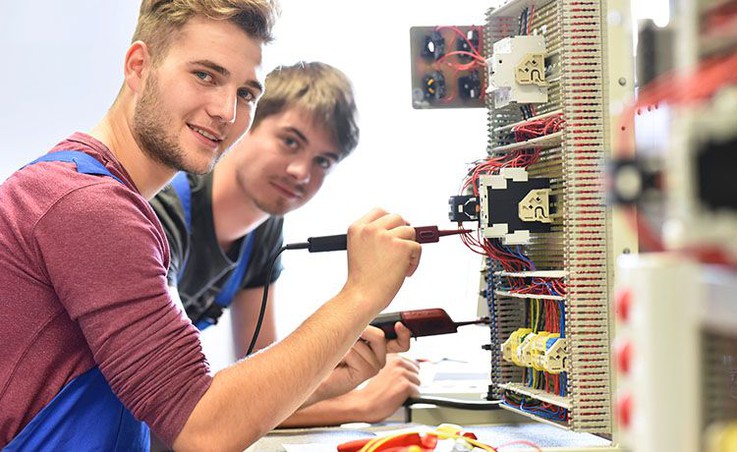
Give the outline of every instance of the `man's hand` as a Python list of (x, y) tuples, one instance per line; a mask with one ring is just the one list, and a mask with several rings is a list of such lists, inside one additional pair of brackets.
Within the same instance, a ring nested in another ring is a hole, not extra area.
[(408, 397), (419, 395), (419, 366), (413, 361), (394, 354), (389, 354), (384, 368), (362, 388), (351, 391), (341, 396), (321, 401), (298, 411), (283, 424), (284, 427), (296, 427), (337, 425), (348, 422), (381, 422), (396, 412)]
[(421, 245), (415, 241), (415, 230), (399, 215), (391, 214), (379, 209), (374, 209), (349, 227), (347, 239), (348, 247), (348, 279), (344, 289), (365, 300), (367, 308), (373, 308), (375, 313), (384, 309), (394, 297), (407, 276), (411, 276), (417, 268), (421, 254)]
[[(371, 423), (380, 422), (395, 413), (409, 397), (418, 396), (420, 383), (419, 372), (419, 366), (413, 361), (391, 353), (387, 358), (386, 366), (361, 389), (348, 394), (344, 397), (353, 399), (358, 409), (358, 420)], [(347, 399), (345, 403), (351, 403)]]
[[(411, 332), (405, 325), (400, 322), (396, 322), (394, 327), (397, 337), (398, 338), (387, 341), (387, 353), (396, 353), (405, 352), (409, 350), (410, 346)], [(369, 328), (375, 328), (370, 326)]]
[(321, 384), (309, 401), (313, 402), (342, 395), (353, 389), (366, 380), (376, 375), (386, 364), (387, 353), (395, 353), (409, 350), (411, 331), (398, 321), (395, 327), (397, 338), (387, 342), (383, 332), (378, 328), (369, 326), (365, 329), (360, 338), (353, 346), (334, 370)]

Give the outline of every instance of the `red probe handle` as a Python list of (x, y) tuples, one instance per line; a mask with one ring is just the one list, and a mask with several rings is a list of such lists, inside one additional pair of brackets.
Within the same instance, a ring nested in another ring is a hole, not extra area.
[(384, 313), (375, 318), (370, 324), (381, 329), (384, 332), (387, 339), (395, 339), (397, 336), (394, 328), (394, 324), (399, 321), (405, 325), (411, 332), (413, 337), (419, 337), (443, 334), (453, 333), (457, 332), (457, 326), (445, 311), (439, 308), (403, 311), (391, 313)]

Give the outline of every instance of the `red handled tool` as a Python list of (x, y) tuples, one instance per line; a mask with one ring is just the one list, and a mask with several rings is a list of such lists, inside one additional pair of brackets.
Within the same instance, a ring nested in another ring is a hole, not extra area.
[(394, 328), (395, 322), (401, 322), (411, 331), (413, 337), (417, 337), (456, 333), (459, 326), (475, 324), (490, 324), (490, 319), (486, 317), (470, 321), (458, 322), (454, 322), (446, 312), (446, 311), (440, 308), (433, 308), (429, 309), (412, 310), (380, 314), (369, 324), (379, 328), (384, 332), (387, 339), (395, 339), (397, 336)]
[(414, 227), (416, 235), (415, 241), (422, 244), (425, 243), (432, 243), (439, 242), (440, 237), (453, 235), (466, 234), (472, 232), (472, 230), (461, 229), (449, 230), (441, 230), (436, 226), (422, 226), (420, 227)]

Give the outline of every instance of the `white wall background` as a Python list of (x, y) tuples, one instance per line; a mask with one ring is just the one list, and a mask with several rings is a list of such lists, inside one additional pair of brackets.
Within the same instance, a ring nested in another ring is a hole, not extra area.
[[(411, 106), (409, 27), (418, 25), (457, 24), (481, 24), (490, 1), (468, 0), (454, 4), (436, 0), (390, 1), (315, 1), (283, 0), (283, 14), (276, 30), (277, 40), (267, 57), (275, 64), (303, 59), (324, 61), (342, 69), (354, 81), (363, 137), (358, 149), (335, 169), (321, 192), (311, 203), (287, 216), (285, 238), (287, 242), (304, 241), (307, 236), (341, 233), (350, 223), (375, 205), (399, 213), (415, 225), (450, 225), (447, 218), (447, 200), (450, 195), (457, 194), (466, 163), (483, 156), (485, 151), (485, 109), (415, 111)], [(457, 238), (424, 246), (421, 267), (405, 284), (389, 310), (444, 307), (455, 320), (475, 317), (480, 260), (463, 246)], [(320, 304), (338, 291), (345, 280), (345, 253), (313, 254), (293, 250), (284, 256), (285, 269), (278, 286), (280, 333), (287, 333)], [(481, 338), (460, 344), (452, 336), (417, 340), (416, 356), (435, 358), (471, 354), (475, 357)], [(472, 333), (484, 333), (472, 326)]]
[[(286, 242), (303, 241), (309, 236), (343, 233), (349, 224), (376, 205), (401, 214), (415, 225), (447, 224), (447, 198), (457, 192), (466, 163), (485, 155), (485, 118), (484, 109), (419, 111), (411, 109), (409, 27), (416, 25), (482, 24), (485, 10), (497, 0), (466, 0), (454, 3), (443, 0), (414, 0), (398, 1), (282, 0), (283, 13), (276, 31), (277, 41), (266, 50), (266, 68), (301, 60), (321, 60), (343, 69), (354, 82), (360, 113), (362, 139), (358, 149), (329, 176), (321, 193), (308, 205), (287, 217)], [(0, 43), (4, 49), (0, 83), (0, 180), (75, 130), (88, 130), (99, 120), (113, 100), (122, 80), (122, 60), (136, 21), (138, 1), (44, 0), (33, 2), (0, 1)], [(479, 259), (453, 238), (424, 248), (421, 268), (406, 284), (389, 310), (443, 307), (458, 321), (476, 316)], [(345, 253), (313, 254), (294, 250), (284, 256), (285, 269), (278, 288), (280, 334), (289, 334), (303, 319), (339, 290), (345, 279)], [(421, 339), (416, 344), (414, 355), (433, 359), (449, 357), (485, 362), (477, 350), (483, 339), (482, 328), (471, 328), (461, 335)], [(215, 369), (227, 364), (231, 351), (227, 321), (203, 334), (207, 352)]]

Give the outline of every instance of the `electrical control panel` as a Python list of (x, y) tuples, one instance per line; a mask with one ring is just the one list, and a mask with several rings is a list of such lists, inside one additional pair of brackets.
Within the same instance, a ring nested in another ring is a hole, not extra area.
[[(598, 434), (633, 452), (658, 450), (723, 452), (737, 450), (737, 312), (734, 301), (737, 285), (737, 159), (737, 0), (671, 0), (673, 53), (663, 59), (674, 62), (672, 71), (659, 76), (665, 66), (658, 51), (641, 51), (640, 70), (656, 79), (642, 80), (635, 100), (629, 0), (512, 0), (488, 10), (478, 49), (484, 60), (483, 100), (488, 112), (488, 141), (478, 160), (469, 164), (460, 191), (449, 199), (449, 218), (461, 226), (478, 225), (478, 235), (464, 237), (465, 245), (486, 257), (480, 275), (480, 294), (490, 313), (490, 384), (487, 399), (500, 401), (501, 408), (562, 428)], [(416, 99), (441, 105), (448, 97), (451, 74), (436, 63), (451, 48), (435, 26), (423, 31), (413, 55), (430, 63), (420, 70), (413, 69)], [(635, 127), (636, 122), (656, 113), (661, 115), (657, 125)], [(655, 143), (651, 150), (639, 145), (645, 134)]]
[(486, 151), (469, 165), (459, 193), (449, 200), (449, 218), (466, 228), (465, 222), (478, 224), (477, 236), (463, 238), (468, 247), (486, 258), (480, 277), (481, 291), (490, 315), (491, 376), (488, 399), (499, 400), (502, 408), (563, 428), (613, 437), (615, 428), (610, 347), (613, 331), (611, 294), (616, 256), (638, 250), (634, 234), (619, 234), (625, 228), (614, 210), (607, 206), (605, 172), (617, 121), (609, 105), (621, 105), (633, 92), (632, 52), (628, 22), (628, 1), (568, 0), (514, 0), (487, 11), (482, 46), (488, 83), (485, 101), (488, 112), (488, 139)]

